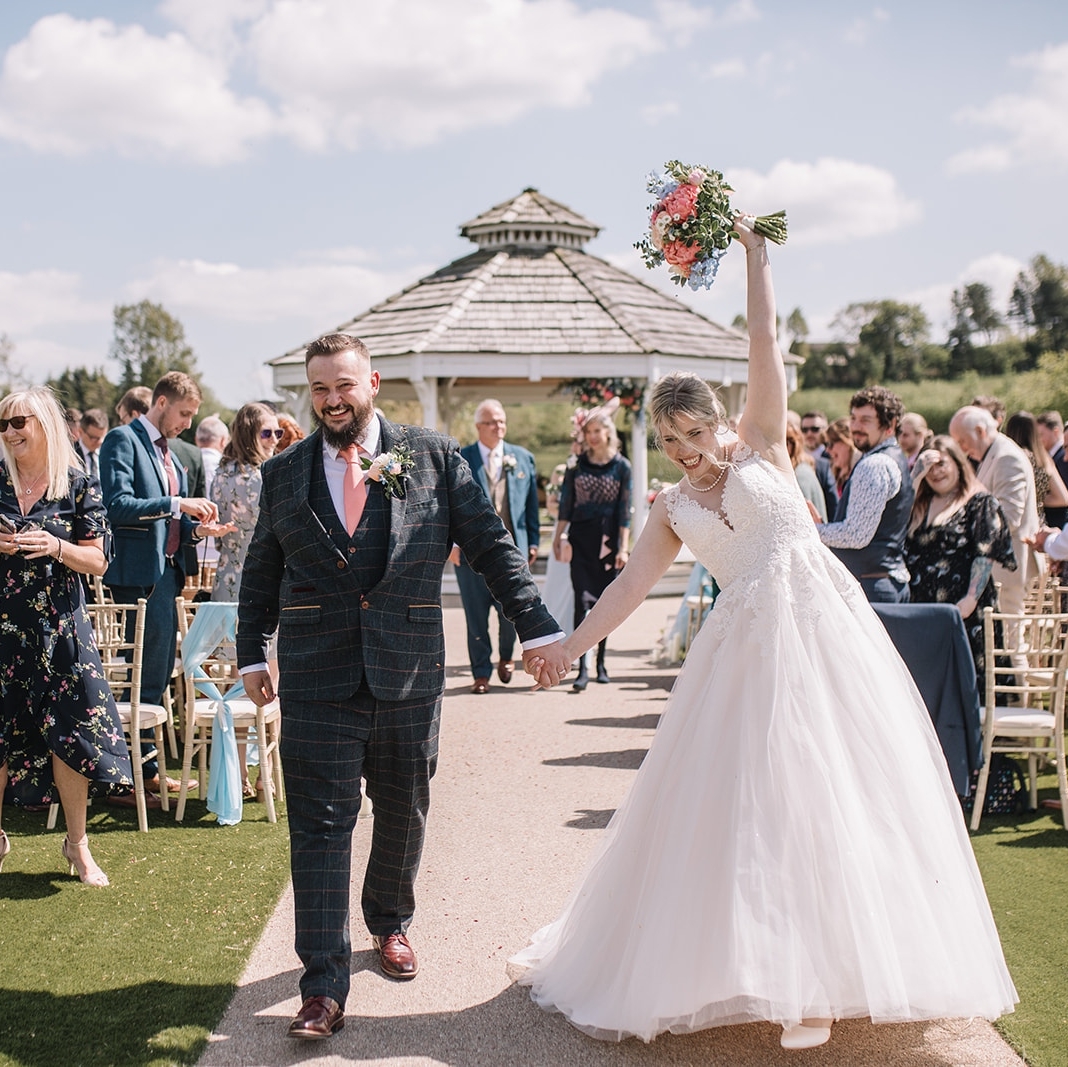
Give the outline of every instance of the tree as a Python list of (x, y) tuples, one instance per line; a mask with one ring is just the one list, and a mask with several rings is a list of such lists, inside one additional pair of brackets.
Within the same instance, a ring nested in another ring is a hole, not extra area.
[(949, 353), (949, 372), (951, 377), (956, 377), (977, 366), (977, 360), (989, 362), (989, 356), (980, 357), (974, 342), (975, 333), (982, 333), (985, 337), (987, 349), (993, 345), (996, 333), (1004, 324), (1003, 319), (993, 305), (990, 287), (980, 282), (975, 282), (953, 291), (951, 302), (953, 324), (949, 332), (947, 346)]
[(85, 368), (68, 368), (55, 378), (50, 378), (46, 383), (56, 394), (63, 406), (72, 406), (84, 411), (93, 408), (99, 408), (106, 412), (110, 418), (114, 405), (121, 394), (118, 389), (107, 377), (103, 369), (89, 370)]
[(804, 342), (807, 338), (810, 331), (806, 320), (799, 306), (793, 310), (788, 317), (786, 323), (786, 329), (793, 343)]
[(182, 324), (159, 305), (146, 300), (134, 305), (116, 306), (114, 310), (114, 334), (109, 356), (117, 361), (122, 369), (119, 387), (122, 392), (136, 385), (152, 386), (168, 371), (183, 371), (198, 380), (194, 353), (186, 341)]
[(1036, 255), (1032, 261), (1029, 270), (1020, 272), (1016, 280), (1010, 300), (1010, 316), (1017, 319), (1030, 333), (1026, 343), (1032, 361), (1036, 361), (1042, 353), (1068, 350), (1068, 268), (1054, 263), (1044, 255)]
[(15, 345), (6, 333), (0, 335), (0, 393), (6, 394), (14, 390), (23, 388), (29, 384), (20, 367), (14, 360)]
[(855, 341), (856, 349), (851, 361), (861, 381), (843, 384), (871, 384), (882, 381), (918, 380), (921, 375), (924, 351), (930, 327), (928, 318), (919, 305), (883, 300), (850, 304), (835, 317), (831, 325), (846, 343)]

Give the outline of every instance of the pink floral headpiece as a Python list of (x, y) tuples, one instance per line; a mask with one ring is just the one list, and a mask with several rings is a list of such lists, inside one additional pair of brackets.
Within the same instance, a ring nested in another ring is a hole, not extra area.
[(614, 396), (602, 405), (591, 408), (577, 408), (571, 418), (572, 426), (572, 452), (576, 454), (581, 453), (585, 447), (584, 443), (585, 425), (593, 417), (603, 417), (611, 420), (621, 404), (619, 396)]

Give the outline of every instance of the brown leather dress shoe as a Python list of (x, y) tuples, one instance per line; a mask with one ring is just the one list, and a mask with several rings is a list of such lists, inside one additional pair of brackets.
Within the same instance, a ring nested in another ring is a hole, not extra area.
[(415, 954), (404, 934), (396, 933), (386, 936), (372, 935), (373, 946), (379, 952), (381, 968), (385, 975), (392, 978), (404, 980), (414, 978), (418, 972), (418, 962)]
[(489, 692), (489, 678), (475, 678), (472, 687), (472, 693), (481, 695)]
[(316, 996), (305, 999), (300, 1010), (291, 1023), (288, 1029), (288, 1036), (310, 1040), (316, 1040), (328, 1038), (344, 1027), (344, 1012), (337, 1002), (325, 996)]
[(511, 681), (513, 674), (513, 665), (512, 661), (500, 660), (497, 666), (497, 674), (500, 680), (503, 684), (507, 684)]

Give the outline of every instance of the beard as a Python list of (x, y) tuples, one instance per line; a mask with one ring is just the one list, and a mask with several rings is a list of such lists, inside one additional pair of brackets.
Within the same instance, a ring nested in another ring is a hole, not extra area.
[(313, 423), (321, 430), (323, 439), (330, 447), (340, 450), (359, 443), (363, 438), (369, 425), (374, 416), (374, 408), (372, 402), (358, 408), (348, 405), (353, 417), (346, 426), (339, 430), (332, 429), (313, 409), (312, 414)]

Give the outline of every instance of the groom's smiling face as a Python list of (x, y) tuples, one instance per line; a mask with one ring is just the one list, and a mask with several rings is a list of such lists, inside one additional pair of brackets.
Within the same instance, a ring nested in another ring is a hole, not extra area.
[(377, 395), (380, 380), (378, 372), (371, 370), (370, 360), (352, 349), (341, 353), (314, 356), (308, 363), (307, 369), (312, 405), (316, 421), (322, 429), (324, 438), (331, 447), (343, 448), (362, 440), (374, 414), (373, 398)]

